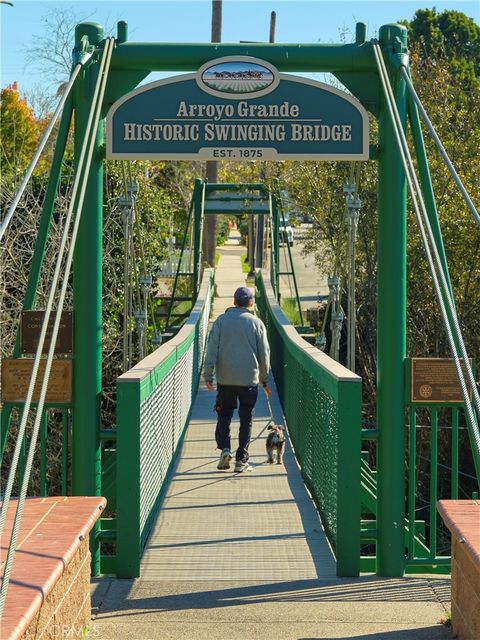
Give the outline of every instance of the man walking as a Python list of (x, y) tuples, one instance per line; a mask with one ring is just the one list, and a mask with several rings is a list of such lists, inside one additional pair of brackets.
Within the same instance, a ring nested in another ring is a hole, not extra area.
[(257, 399), (259, 382), (264, 388), (266, 393), (270, 394), (267, 384), (270, 365), (270, 353), (265, 325), (252, 311), (254, 297), (252, 291), (245, 287), (240, 287), (234, 293), (234, 307), (230, 307), (214, 322), (209, 336), (204, 367), (204, 376), (208, 390), (213, 391), (213, 373), (216, 372), (217, 388), (216, 409), (218, 417), (215, 435), (217, 446), (221, 451), (220, 459), (217, 468), (222, 470), (230, 468), (231, 452), (230, 425), (238, 401), (240, 423), (238, 448), (236, 452), (235, 472), (243, 472), (253, 469), (248, 463), (249, 456), (248, 451), (252, 425), (252, 413)]

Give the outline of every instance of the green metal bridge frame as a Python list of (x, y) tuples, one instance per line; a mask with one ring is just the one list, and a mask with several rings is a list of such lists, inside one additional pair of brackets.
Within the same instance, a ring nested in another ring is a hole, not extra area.
[[(377, 441), (377, 478), (365, 477), (365, 482), (375, 486), (377, 496), (375, 532), (370, 532), (376, 541), (376, 572), (383, 576), (402, 576), (405, 569), (405, 424), (406, 298), (406, 181), (392, 123), (381, 88), (371, 42), (366, 41), (366, 26), (357, 23), (355, 43), (349, 44), (224, 44), (138, 43), (128, 41), (126, 23), (120, 21), (91, 163), (75, 253), (73, 278), (75, 327), (74, 338), (72, 491), (74, 495), (99, 495), (101, 491), (101, 440), (110, 438), (100, 428), (100, 400), (102, 388), (102, 248), (104, 132), (102, 120), (113, 103), (134, 88), (152, 71), (191, 71), (220, 56), (251, 56), (268, 61), (282, 72), (309, 71), (333, 73), (378, 120), (378, 140), (370, 146), (370, 158), (378, 162), (378, 189), (377, 418), (377, 429), (363, 432), (363, 439)], [(94, 49), (95, 54), (78, 76), (72, 97), (66, 102), (59, 129), (24, 308), (30, 309), (34, 303), (72, 112), (74, 116), (76, 164), (87, 132), (87, 122), (98, 72), (98, 60), (105, 42), (103, 27), (93, 23), (82, 23), (76, 27), (74, 60), (80, 59), (83, 52)], [(416, 105), (407, 96), (406, 86), (399, 69), (401, 64), (409, 66), (406, 28), (396, 23), (380, 27), (379, 40), (404, 129), (408, 111), (419, 165), (420, 177), (430, 219), (445, 264), (444, 252), (437, 221), (436, 210)], [(205, 190), (200, 180), (194, 194), (196, 209), (202, 213), (195, 218), (195, 258), (194, 291), (200, 290), (202, 217), (204, 210)], [(350, 515), (360, 510), (358, 490), (354, 488), (355, 465), (352, 458), (344, 468), (353, 506)], [(126, 514), (118, 504), (117, 540), (120, 555), (129, 553), (129, 541), (120, 538), (120, 524)], [(128, 464), (117, 459), (117, 481), (128, 494)], [(341, 575), (356, 575), (359, 569), (359, 543), (354, 561), (345, 562), (339, 569)], [(126, 408), (123, 382), (119, 379), (118, 413), (120, 423), (126, 422), (121, 407)], [(348, 411), (355, 413), (360, 396), (358, 391), (354, 404), (337, 408), (348, 422)], [(117, 567), (118, 575), (134, 575), (139, 566), (137, 561), (134, 568)], [(95, 547), (94, 572), (99, 572), (100, 555)], [(338, 526), (348, 527), (347, 508)], [(2, 434), (8, 429), (8, 412), (2, 420)], [(141, 383), (136, 391), (138, 404), (145, 387)], [(108, 530), (103, 537), (97, 532), (97, 539), (109, 540)], [(157, 375), (153, 372), (147, 387)]]

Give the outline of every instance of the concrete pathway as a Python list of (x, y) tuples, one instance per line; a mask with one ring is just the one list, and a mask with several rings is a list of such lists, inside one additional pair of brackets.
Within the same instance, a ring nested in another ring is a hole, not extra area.
[[(295, 239), (294, 246), (290, 248), (299, 292), (300, 302), (303, 310), (316, 306), (320, 299), (326, 299), (329, 293), (328, 282), (328, 276), (321, 273), (315, 263), (315, 257), (311, 254), (304, 256), (303, 253), (304, 239), (309, 230), (303, 225), (294, 229)], [(295, 297), (295, 292), (293, 279), (289, 276), (280, 276), (280, 290), (283, 297)], [(280, 266), (281, 271), (290, 271), (290, 262), (288, 258), (288, 250), (286, 244), (281, 244), (279, 248)]]
[(245, 252), (245, 248), (239, 244), (240, 240), (240, 232), (236, 229), (232, 229), (231, 233), (224, 246), (216, 249), (220, 256), (215, 275), (216, 292), (212, 317), (214, 319), (223, 313), (228, 307), (233, 306), (233, 296), (236, 289), (241, 286), (244, 286), (246, 281), (246, 274), (242, 272), (241, 257)]
[[(447, 615), (445, 605), (449, 599), (449, 579), (423, 576), (391, 580), (368, 576), (357, 579), (336, 579), (335, 562), (313, 503), (304, 486), (290, 444), (286, 448), (285, 467), (266, 463), (265, 442), (270, 413), (263, 393), (259, 394), (250, 448), (253, 471), (243, 474), (217, 470), (218, 453), (214, 441), (215, 415), (213, 411), (214, 396), (202, 386), (199, 391), (181, 454), (165, 499), (144, 553), (140, 580), (97, 579), (94, 584), (94, 617), (90, 637), (105, 640), (131, 639), (148, 640), (310, 640), (341, 638), (366, 638), (372, 640), (443, 640), (451, 637), (449, 629), (438, 622)], [(241, 250), (232, 238), (223, 249), (217, 272), (218, 296), (214, 302), (216, 315), (231, 305), (234, 290), (244, 282), (240, 261)], [(273, 384), (272, 407), (275, 421), (283, 422), (279, 400)], [(232, 436), (238, 434), (238, 421), (233, 421)]]

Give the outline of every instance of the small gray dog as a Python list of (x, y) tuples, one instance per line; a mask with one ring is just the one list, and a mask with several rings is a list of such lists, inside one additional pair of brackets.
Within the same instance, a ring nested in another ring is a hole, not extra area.
[(273, 453), (276, 449), (277, 464), (283, 464), (283, 456), (285, 445), (285, 438), (283, 432), (286, 428), (281, 425), (272, 424), (267, 428), (270, 432), (267, 437), (266, 444), (268, 463), (273, 464), (274, 460)]

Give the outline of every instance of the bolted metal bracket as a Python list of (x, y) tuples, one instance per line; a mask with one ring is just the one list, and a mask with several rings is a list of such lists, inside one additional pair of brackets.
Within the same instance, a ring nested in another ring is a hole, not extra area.
[(136, 309), (134, 313), (136, 321), (146, 321), (147, 319), (147, 313), (146, 309)]
[(355, 232), (358, 224), (359, 216), (360, 212), (361, 202), (359, 198), (355, 198), (351, 195), (346, 195), (346, 201), (347, 207), (345, 213), (345, 220), (349, 226), (353, 225)]
[(143, 295), (147, 295), (150, 290), (152, 285), (153, 279), (151, 275), (141, 273), (139, 278), (139, 282), (141, 290)]
[(325, 334), (321, 334), (323, 335), (317, 335), (315, 339), (315, 346), (322, 351), (325, 351), (326, 346), (326, 342), (327, 342)]
[(118, 198), (119, 206), (122, 208), (134, 208), (136, 198), (138, 194), (139, 189), (139, 185), (136, 179), (132, 181), (126, 180), (126, 195), (121, 196)]
[(342, 310), (337, 312), (332, 311), (331, 320), (330, 327), (331, 325), (331, 330), (334, 331), (336, 327), (340, 328), (344, 320), (345, 316)]
[(153, 334), (151, 338), (151, 342), (155, 349), (162, 345), (162, 341), (163, 343), (162, 334), (158, 332), (157, 332), (153, 333)]
[(350, 195), (354, 193), (355, 191), (355, 181), (351, 181), (353, 182), (351, 183), (347, 180), (345, 180), (343, 184), (343, 193), (346, 194)]
[(338, 296), (339, 289), (340, 285), (340, 277), (338, 276), (328, 276), (328, 280), (327, 281), (330, 293), (332, 295), (335, 297)]

